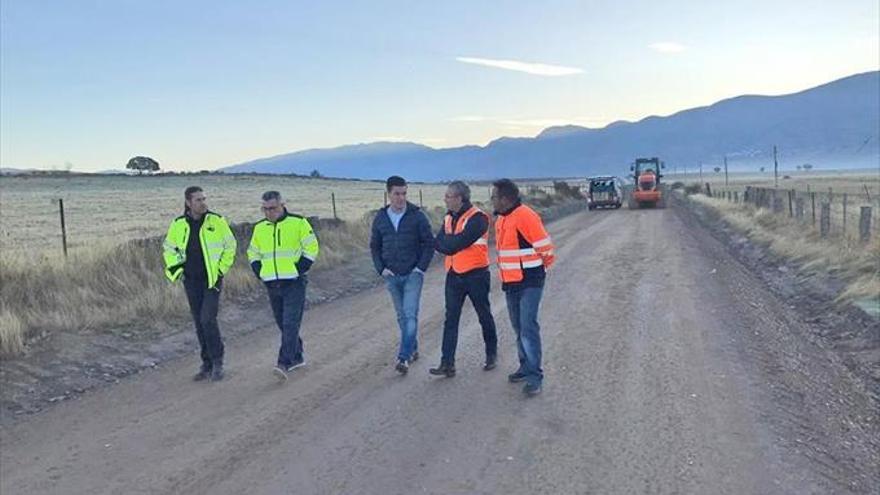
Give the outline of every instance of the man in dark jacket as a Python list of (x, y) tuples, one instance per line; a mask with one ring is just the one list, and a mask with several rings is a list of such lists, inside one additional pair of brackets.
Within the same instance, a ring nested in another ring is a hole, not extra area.
[(428, 219), (420, 208), (406, 201), (407, 185), (403, 177), (394, 176), (387, 178), (386, 187), (390, 204), (377, 212), (372, 225), (370, 246), (375, 269), (384, 278), (393, 302), (401, 335), (396, 370), (403, 374), (407, 373), (410, 363), (418, 358), (418, 343), (417, 339), (419, 302), (425, 273), (431, 261), (434, 250), (434, 240)]

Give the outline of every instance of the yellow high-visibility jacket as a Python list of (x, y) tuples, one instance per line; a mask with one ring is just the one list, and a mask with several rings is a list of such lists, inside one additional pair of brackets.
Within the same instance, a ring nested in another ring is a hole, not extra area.
[(248, 259), (257, 274), (264, 282), (296, 279), (316, 260), (319, 250), (318, 240), (309, 222), (301, 216), (285, 212), (284, 216), (274, 223), (268, 220), (263, 220), (255, 224), (248, 252)]
[[(233, 264), (236, 251), (237, 243), (231, 230), (225, 218), (210, 211), (205, 213), (201, 227), (198, 233), (207, 274), (207, 288), (213, 288), (216, 284), (218, 279), (228, 273)], [(163, 246), (163, 254), (166, 277), (173, 282), (179, 279), (183, 273), (186, 260), (186, 250), (190, 234), (190, 228), (186, 215), (182, 215), (171, 222)]]

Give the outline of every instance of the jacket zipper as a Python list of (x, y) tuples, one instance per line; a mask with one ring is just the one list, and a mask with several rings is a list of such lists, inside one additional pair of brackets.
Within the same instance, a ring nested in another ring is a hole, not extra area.
[(278, 234), (278, 224), (277, 221), (274, 225), (273, 236), (273, 261), (276, 280), (280, 280), (279, 279), (277, 264), (277, 247), (281, 242), (280, 238)]
[(202, 227), (204, 227), (207, 220), (207, 215), (205, 215), (199, 228), (198, 234), (203, 256), (203, 260), (205, 264), (207, 273), (206, 273), (208, 281), (208, 288), (211, 288), (211, 267), (210, 254), (206, 248), (206, 244), (204, 238), (202, 234)]

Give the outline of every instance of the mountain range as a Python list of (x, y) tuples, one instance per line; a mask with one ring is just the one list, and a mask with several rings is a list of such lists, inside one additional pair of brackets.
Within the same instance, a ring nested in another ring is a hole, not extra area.
[(761, 165), (773, 169), (773, 146), (777, 146), (780, 169), (789, 170), (808, 162), (816, 169), (880, 167), (880, 72), (874, 71), (851, 76), (796, 93), (777, 96), (745, 95), (723, 100), (708, 106), (684, 110), (668, 116), (651, 116), (636, 122), (619, 121), (597, 129), (571, 125), (547, 128), (533, 138), (499, 138), (486, 145), (436, 149), (421, 144), (401, 142), (379, 142), (294, 152), (220, 168), (227, 173), (251, 172), (305, 175), (316, 169), (324, 176), (369, 179), (381, 179), (395, 173), (412, 180), (487, 179), (503, 176), (520, 178), (543, 177), (577, 177), (604, 174), (624, 175), (636, 156), (657, 156), (666, 162), (668, 168), (675, 166), (695, 169), (700, 162), (709, 167), (719, 166), (726, 155), (731, 171), (757, 170)]

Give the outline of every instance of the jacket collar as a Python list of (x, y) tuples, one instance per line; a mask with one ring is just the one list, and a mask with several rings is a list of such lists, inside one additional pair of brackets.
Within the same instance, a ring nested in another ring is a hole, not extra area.
[[(410, 212), (419, 210), (420, 208), (416, 205), (407, 201), (406, 204), (406, 208), (404, 209), (404, 213), (408, 213)], [(385, 212), (390, 211), (391, 207), (390, 203), (384, 207)]]
[(510, 208), (504, 211), (496, 211), (495, 210), (494, 215), (499, 216), (505, 216), (509, 214), (517, 208), (522, 205), (521, 199), (518, 198)]
[(280, 223), (287, 219), (289, 215), (289, 213), (285, 206), (282, 215), (274, 222), (270, 222), (273, 223)]

